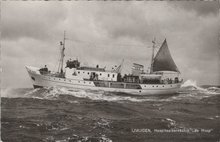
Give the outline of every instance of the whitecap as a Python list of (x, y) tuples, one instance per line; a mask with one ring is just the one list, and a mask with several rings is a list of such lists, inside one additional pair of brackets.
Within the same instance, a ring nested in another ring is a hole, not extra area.
[(165, 122), (163, 121), (168, 122), (168, 126), (169, 128), (172, 127), (176, 127), (176, 121), (172, 119), (168, 118), (164, 118), (166, 119), (162, 119), (162, 122)]

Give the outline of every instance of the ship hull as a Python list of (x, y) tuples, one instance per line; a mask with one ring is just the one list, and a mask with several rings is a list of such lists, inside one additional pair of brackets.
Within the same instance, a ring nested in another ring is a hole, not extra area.
[(181, 85), (181, 83), (171, 84), (141, 84), (127, 83), (119, 82), (103, 81), (99, 81), (81, 80), (73, 79), (61, 78), (48, 75), (41, 75), (38, 70), (35, 69), (30, 67), (26, 67), (26, 68), (31, 79), (33, 84), (34, 88), (47, 87), (61, 87), (77, 89), (88, 90), (99, 90), (109, 92), (120, 92), (127, 93), (133, 95), (148, 95), (173, 94), (177, 93)]

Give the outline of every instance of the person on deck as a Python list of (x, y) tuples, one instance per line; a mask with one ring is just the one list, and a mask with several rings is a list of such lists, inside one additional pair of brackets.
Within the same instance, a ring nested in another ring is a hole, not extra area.
[(46, 72), (48, 72), (48, 69), (46, 64), (44, 70)]

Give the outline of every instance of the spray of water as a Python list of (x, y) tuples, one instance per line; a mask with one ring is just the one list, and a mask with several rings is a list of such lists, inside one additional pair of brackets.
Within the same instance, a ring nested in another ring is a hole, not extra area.
[(200, 99), (211, 97), (215, 95), (219, 95), (220, 94), (220, 90), (219, 88), (211, 89), (209, 89), (214, 87), (204, 88), (203, 88), (197, 85), (197, 82), (194, 80), (188, 80), (184, 82), (181, 87), (179, 93), (181, 94), (177, 96), (173, 96), (173, 97), (169, 99), (174, 100), (185, 100), (191, 102), (191, 101), (202, 100)]
[(196, 81), (194, 80), (189, 80), (185, 81), (182, 85), (181, 88), (183, 88), (187, 90), (194, 90), (199, 92), (199, 93), (214, 94), (220, 94), (218, 92), (219, 88), (214, 87), (204, 88), (198, 86)]
[(197, 88), (198, 86), (197, 87), (197, 82), (194, 80), (188, 80), (184, 82), (181, 86), (182, 87), (193, 87)]
[(191, 98), (200, 99), (205, 97), (209, 97), (218, 94), (220, 94), (220, 89), (218, 88), (213, 87), (205, 88), (199, 87), (196, 82), (197, 81), (190, 80), (186, 80), (181, 87), (179, 94), (172, 96), (174, 95), (166, 96), (167, 97), (161, 96), (147, 96), (143, 97), (137, 96), (131, 96), (112, 93), (108, 92), (100, 91), (85, 90), (77, 89), (72, 89), (52, 87), (47, 88), (43, 89), (44, 88), (38, 89), (26, 89), (26, 91), (21, 91), (21, 89), (17, 89), (7, 88), (1, 91), (2, 97), (28, 97), (40, 99), (56, 100), (59, 99), (60, 95), (68, 95), (73, 96), (79, 98), (84, 98), (92, 100), (109, 101), (115, 101), (120, 102), (127, 101), (134, 102), (159, 101), (163, 101), (182, 100)]
[(85, 90), (73, 89), (69, 90), (65, 88), (55, 88), (51, 89), (48, 90), (51, 90), (44, 95), (47, 99), (50, 98), (56, 98), (60, 95), (69, 95), (80, 98), (87, 98), (91, 100), (95, 100), (110, 101), (129, 101), (138, 102), (143, 101), (134, 97), (126, 96), (119, 96), (112, 93), (106, 93), (103, 91), (94, 91), (96, 92), (89, 90)]

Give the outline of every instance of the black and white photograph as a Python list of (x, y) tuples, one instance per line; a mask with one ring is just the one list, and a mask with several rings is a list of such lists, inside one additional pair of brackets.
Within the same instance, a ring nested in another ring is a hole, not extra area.
[(211, 1), (1, 1), (1, 29), (1, 141), (6, 142), (220, 142), (220, 48), (219, 0)]

